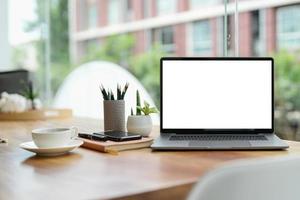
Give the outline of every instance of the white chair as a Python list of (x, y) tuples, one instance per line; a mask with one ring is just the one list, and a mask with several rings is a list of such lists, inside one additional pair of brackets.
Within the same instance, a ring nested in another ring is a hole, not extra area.
[[(116, 93), (117, 82), (123, 86), (124, 86), (127, 81), (130, 84), (127, 92), (125, 96), (126, 106), (126, 116), (130, 114), (131, 107), (135, 108), (136, 102), (136, 90), (139, 90), (142, 101), (145, 100), (151, 104), (149, 105), (155, 106), (153, 100), (145, 89), (133, 75), (123, 68), (113, 63), (102, 61), (96, 61), (87, 63), (77, 68), (67, 77), (55, 96), (54, 100), (53, 107), (58, 108), (72, 108), (74, 116), (97, 118), (98, 119), (103, 119), (103, 104), (102, 106), (103, 99), (99, 87), (101, 83), (107, 88), (111, 88)], [(153, 115), (152, 117), (154, 125), (159, 123), (159, 119), (158, 115)]]
[(300, 157), (289, 157), (277, 157), (265, 159), (253, 160), (241, 162), (216, 169), (202, 178), (195, 186), (192, 190), (187, 200), (300, 200)]

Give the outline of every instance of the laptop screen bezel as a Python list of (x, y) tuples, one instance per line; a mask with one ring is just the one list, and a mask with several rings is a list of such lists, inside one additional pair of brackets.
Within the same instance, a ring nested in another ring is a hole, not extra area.
[[(161, 113), (160, 120), (160, 129), (161, 133), (167, 133), (188, 134), (194, 134), (217, 133), (237, 133), (241, 134), (266, 133), (274, 133), (274, 61), (272, 57), (217, 57), (219, 58), (213, 57), (162, 57), (160, 60), (160, 89), (161, 93), (160, 98), (160, 115)], [(271, 87), (272, 92), (271, 99), (271, 107), (272, 105), (271, 112), (271, 118), (272, 116), (271, 124), (271, 128), (269, 129), (193, 129), (177, 129), (179, 128), (172, 129), (168, 128), (168, 129), (163, 128), (163, 72), (163, 61), (169, 61), (167, 60), (172, 61), (180, 60), (189, 61), (193, 61), (197, 60), (202, 61), (213, 60), (220, 61), (224, 60), (225, 61), (231, 60), (236, 61), (234, 60), (243, 61), (271, 61), (271, 77), (272, 75), (271, 82), (272, 80)]]

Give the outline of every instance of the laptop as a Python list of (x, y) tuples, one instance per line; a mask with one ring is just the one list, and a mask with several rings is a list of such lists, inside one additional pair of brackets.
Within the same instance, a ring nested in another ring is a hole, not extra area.
[(205, 58), (187, 57), (183, 58), (165, 57), (160, 59), (161, 97), (161, 109), (160, 128), (161, 134), (154, 142), (151, 147), (155, 150), (202, 150), (213, 149), (217, 150), (230, 149), (284, 149), (288, 148), (288, 144), (274, 134), (274, 62), (272, 58)]

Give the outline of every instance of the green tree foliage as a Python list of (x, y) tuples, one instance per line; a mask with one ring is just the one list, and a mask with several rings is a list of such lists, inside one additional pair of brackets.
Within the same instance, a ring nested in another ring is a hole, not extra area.
[(292, 110), (300, 110), (300, 61), (295, 54), (288, 53), (287, 51), (280, 51), (274, 55), (275, 65), (275, 100), (276, 106), (279, 106), (291, 109)]
[(12, 48), (12, 63), (13, 67), (19, 68), (22, 67), (23, 64), (25, 59), (26, 59), (26, 49), (25, 49), (21, 46), (17, 47)]
[(124, 67), (128, 68), (128, 58), (132, 55), (132, 51), (135, 41), (134, 37), (132, 35), (128, 34), (124, 34), (122, 35), (117, 35), (111, 36), (105, 39), (100, 45), (96, 43), (96, 42), (89, 45), (88, 45), (86, 54), (82, 61), (82, 63), (95, 60), (104, 60), (119, 64), (120, 65)]
[[(50, 4), (50, 38), (51, 42), (50, 46), (51, 50), (50, 54), (51, 70), (51, 83), (54, 93), (58, 88), (62, 82), (67, 74), (71, 71), (69, 53), (69, 46), (68, 23), (68, 1), (61, 1), (49, 0)], [(45, 9), (47, 1), (36, 0), (36, 13), (37, 17), (35, 21), (30, 21), (25, 28), (27, 31), (31, 31), (45, 29), (46, 19), (46, 11)], [(43, 87), (45, 71), (45, 39), (41, 37), (41, 39), (36, 42), (37, 56), (38, 62), (40, 66), (38, 70), (37, 77), (41, 87)]]
[(281, 138), (291, 140), (299, 140), (299, 137), (296, 136), (300, 134), (300, 125), (298, 115), (299, 117), (300, 103), (300, 61), (296, 54), (285, 51), (281, 51), (274, 54), (275, 66), (275, 106), (276, 111), (275, 118), (275, 128), (276, 132)]
[(141, 81), (144, 86), (148, 91), (152, 97), (157, 107), (161, 106), (160, 105), (159, 101), (160, 97), (160, 58), (164, 56), (165, 54), (162, 49), (158, 44), (156, 44), (148, 51), (140, 55), (135, 56), (131, 58), (130, 65), (130, 71)]
[(158, 43), (152, 47), (146, 52), (142, 54), (137, 55), (133, 55), (132, 51), (135, 43), (135, 40), (133, 36), (129, 34), (125, 34), (123, 35), (117, 35), (106, 38), (100, 45), (95, 43), (88, 46), (88, 50), (86, 56), (83, 58), (82, 63), (95, 60), (104, 60), (116, 63), (126, 68), (137, 77), (137, 78), (144, 86), (150, 94), (155, 102), (155, 103), (159, 108), (160, 87), (159, 74), (160, 58), (165, 55), (159, 45)]
[[(50, 0), (50, 27), (51, 49), (52, 49), (51, 54), (51, 62), (56, 63), (69, 63), (69, 49), (68, 51), (69, 46), (68, 23), (68, 1), (58, 1)], [(47, 1), (43, 1), (37, 0), (37, 7), (36, 11), (37, 17), (36, 21), (28, 22), (26, 29), (28, 31), (32, 31), (40, 28), (46, 23), (45, 6)], [(44, 40), (39, 42), (44, 43)]]

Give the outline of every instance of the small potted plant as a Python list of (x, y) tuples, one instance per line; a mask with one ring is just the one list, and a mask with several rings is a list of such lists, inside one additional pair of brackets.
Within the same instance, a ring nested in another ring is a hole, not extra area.
[(38, 92), (33, 89), (33, 83), (30, 81), (26, 86), (25, 84), (25, 89), (23, 91), (23, 95), (27, 100), (27, 107), (29, 110), (33, 110), (40, 109), (42, 106), (42, 104), (39, 98), (37, 97), (39, 96)]
[(137, 91), (136, 94), (136, 115), (134, 115), (133, 110), (132, 108), (131, 110), (131, 114), (132, 115), (128, 116), (127, 124), (127, 128), (128, 132), (133, 133), (139, 134), (145, 137), (149, 136), (151, 132), (152, 128), (152, 120), (150, 114), (158, 112), (156, 108), (154, 107), (150, 107), (149, 102), (148, 104), (145, 100), (144, 102), (144, 106), (142, 107), (140, 102), (140, 98), (139, 91)]
[(112, 130), (121, 131), (125, 131), (125, 103), (124, 98), (126, 93), (129, 86), (129, 85), (130, 84), (126, 83), (123, 89), (123, 91), (118, 83), (117, 88), (117, 94), (116, 99), (114, 94), (111, 89), (105, 89), (103, 85), (100, 86), (100, 88), (104, 101), (103, 100), (104, 120), (104, 129), (105, 131)]

